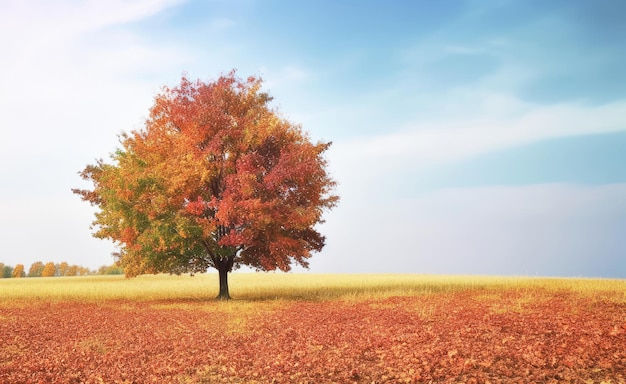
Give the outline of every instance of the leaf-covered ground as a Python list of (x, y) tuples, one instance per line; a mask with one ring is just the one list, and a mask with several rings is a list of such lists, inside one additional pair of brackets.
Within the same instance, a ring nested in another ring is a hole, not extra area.
[(100, 304), (72, 302), (26, 305), (0, 305), (0, 383), (177, 383), (194, 382), (361, 383), (464, 382), (486, 383), (513, 382), (626, 382), (626, 302), (608, 297), (590, 297), (567, 292), (473, 290), (466, 292), (431, 294), (409, 297), (325, 301), (195, 302), (105, 302)]

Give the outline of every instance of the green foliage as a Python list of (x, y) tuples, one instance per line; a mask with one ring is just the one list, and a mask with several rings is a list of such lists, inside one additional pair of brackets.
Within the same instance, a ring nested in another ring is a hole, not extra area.
[(4, 265), (3, 263), (0, 263), (0, 277), (3, 278), (11, 278), (12, 276), (13, 271), (13, 267), (8, 265)]
[(42, 261), (35, 261), (31, 266), (28, 273), (28, 277), (41, 277), (45, 266)]
[(114, 265), (105, 266), (101, 266), (96, 273), (99, 275), (120, 275), (124, 274), (124, 268), (114, 264)]

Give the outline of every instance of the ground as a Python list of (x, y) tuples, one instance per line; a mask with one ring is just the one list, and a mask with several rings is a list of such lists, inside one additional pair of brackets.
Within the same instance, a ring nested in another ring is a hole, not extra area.
[(0, 307), (0, 382), (23, 383), (220, 383), (373, 383), (462, 382), (488, 383), (531, 382), (626, 382), (626, 301), (623, 293), (601, 292), (592, 295), (571, 290), (530, 287), (456, 289), (396, 296), (355, 295), (323, 300), (294, 298), (280, 299), (235, 300), (225, 303), (196, 299), (129, 300), (125, 299), (97, 301), (65, 300), (3, 303)]

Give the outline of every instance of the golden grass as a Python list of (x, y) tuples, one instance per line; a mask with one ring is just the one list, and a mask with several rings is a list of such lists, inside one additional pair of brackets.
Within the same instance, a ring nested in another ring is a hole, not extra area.
[[(265, 300), (356, 300), (394, 296), (409, 296), (470, 290), (483, 290), (487, 296), (490, 291), (502, 289), (567, 291), (590, 296), (609, 296), (613, 301), (626, 302), (626, 280), (608, 279), (501, 277), (421, 275), (403, 274), (372, 274), (238, 273), (230, 274), (230, 293), (236, 302)], [(155, 301), (198, 301), (213, 299), (218, 293), (218, 278), (215, 273), (192, 276), (146, 275), (130, 279), (120, 276), (103, 276), (0, 279), (0, 305), (25, 305), (33, 301), (77, 301), (96, 302), (112, 300)]]

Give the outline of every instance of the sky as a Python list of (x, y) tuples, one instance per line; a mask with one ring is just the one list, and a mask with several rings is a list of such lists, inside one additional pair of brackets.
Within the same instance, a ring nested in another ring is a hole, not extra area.
[(71, 188), (89, 188), (77, 172), (119, 148), (118, 134), (142, 128), (155, 97), (164, 86), (175, 86), (183, 75), (208, 82), (236, 68), (240, 77), (255, 75), (264, 78), (264, 89), (274, 97), (273, 105), (286, 118), (301, 125), (314, 141), (333, 141), (326, 157), (341, 200), (319, 228), (328, 240), (325, 249), (311, 258), (310, 273), (395, 273), (626, 278), (626, 22), (626, 2), (619, 0), (453, 0), (432, 1), (312, 0), (295, 1), (253, 0), (98, 0), (1, 0), (0, 9), (0, 261), (10, 265), (65, 261), (95, 269), (113, 263), (114, 244), (90, 236), (94, 209), (71, 192)]

